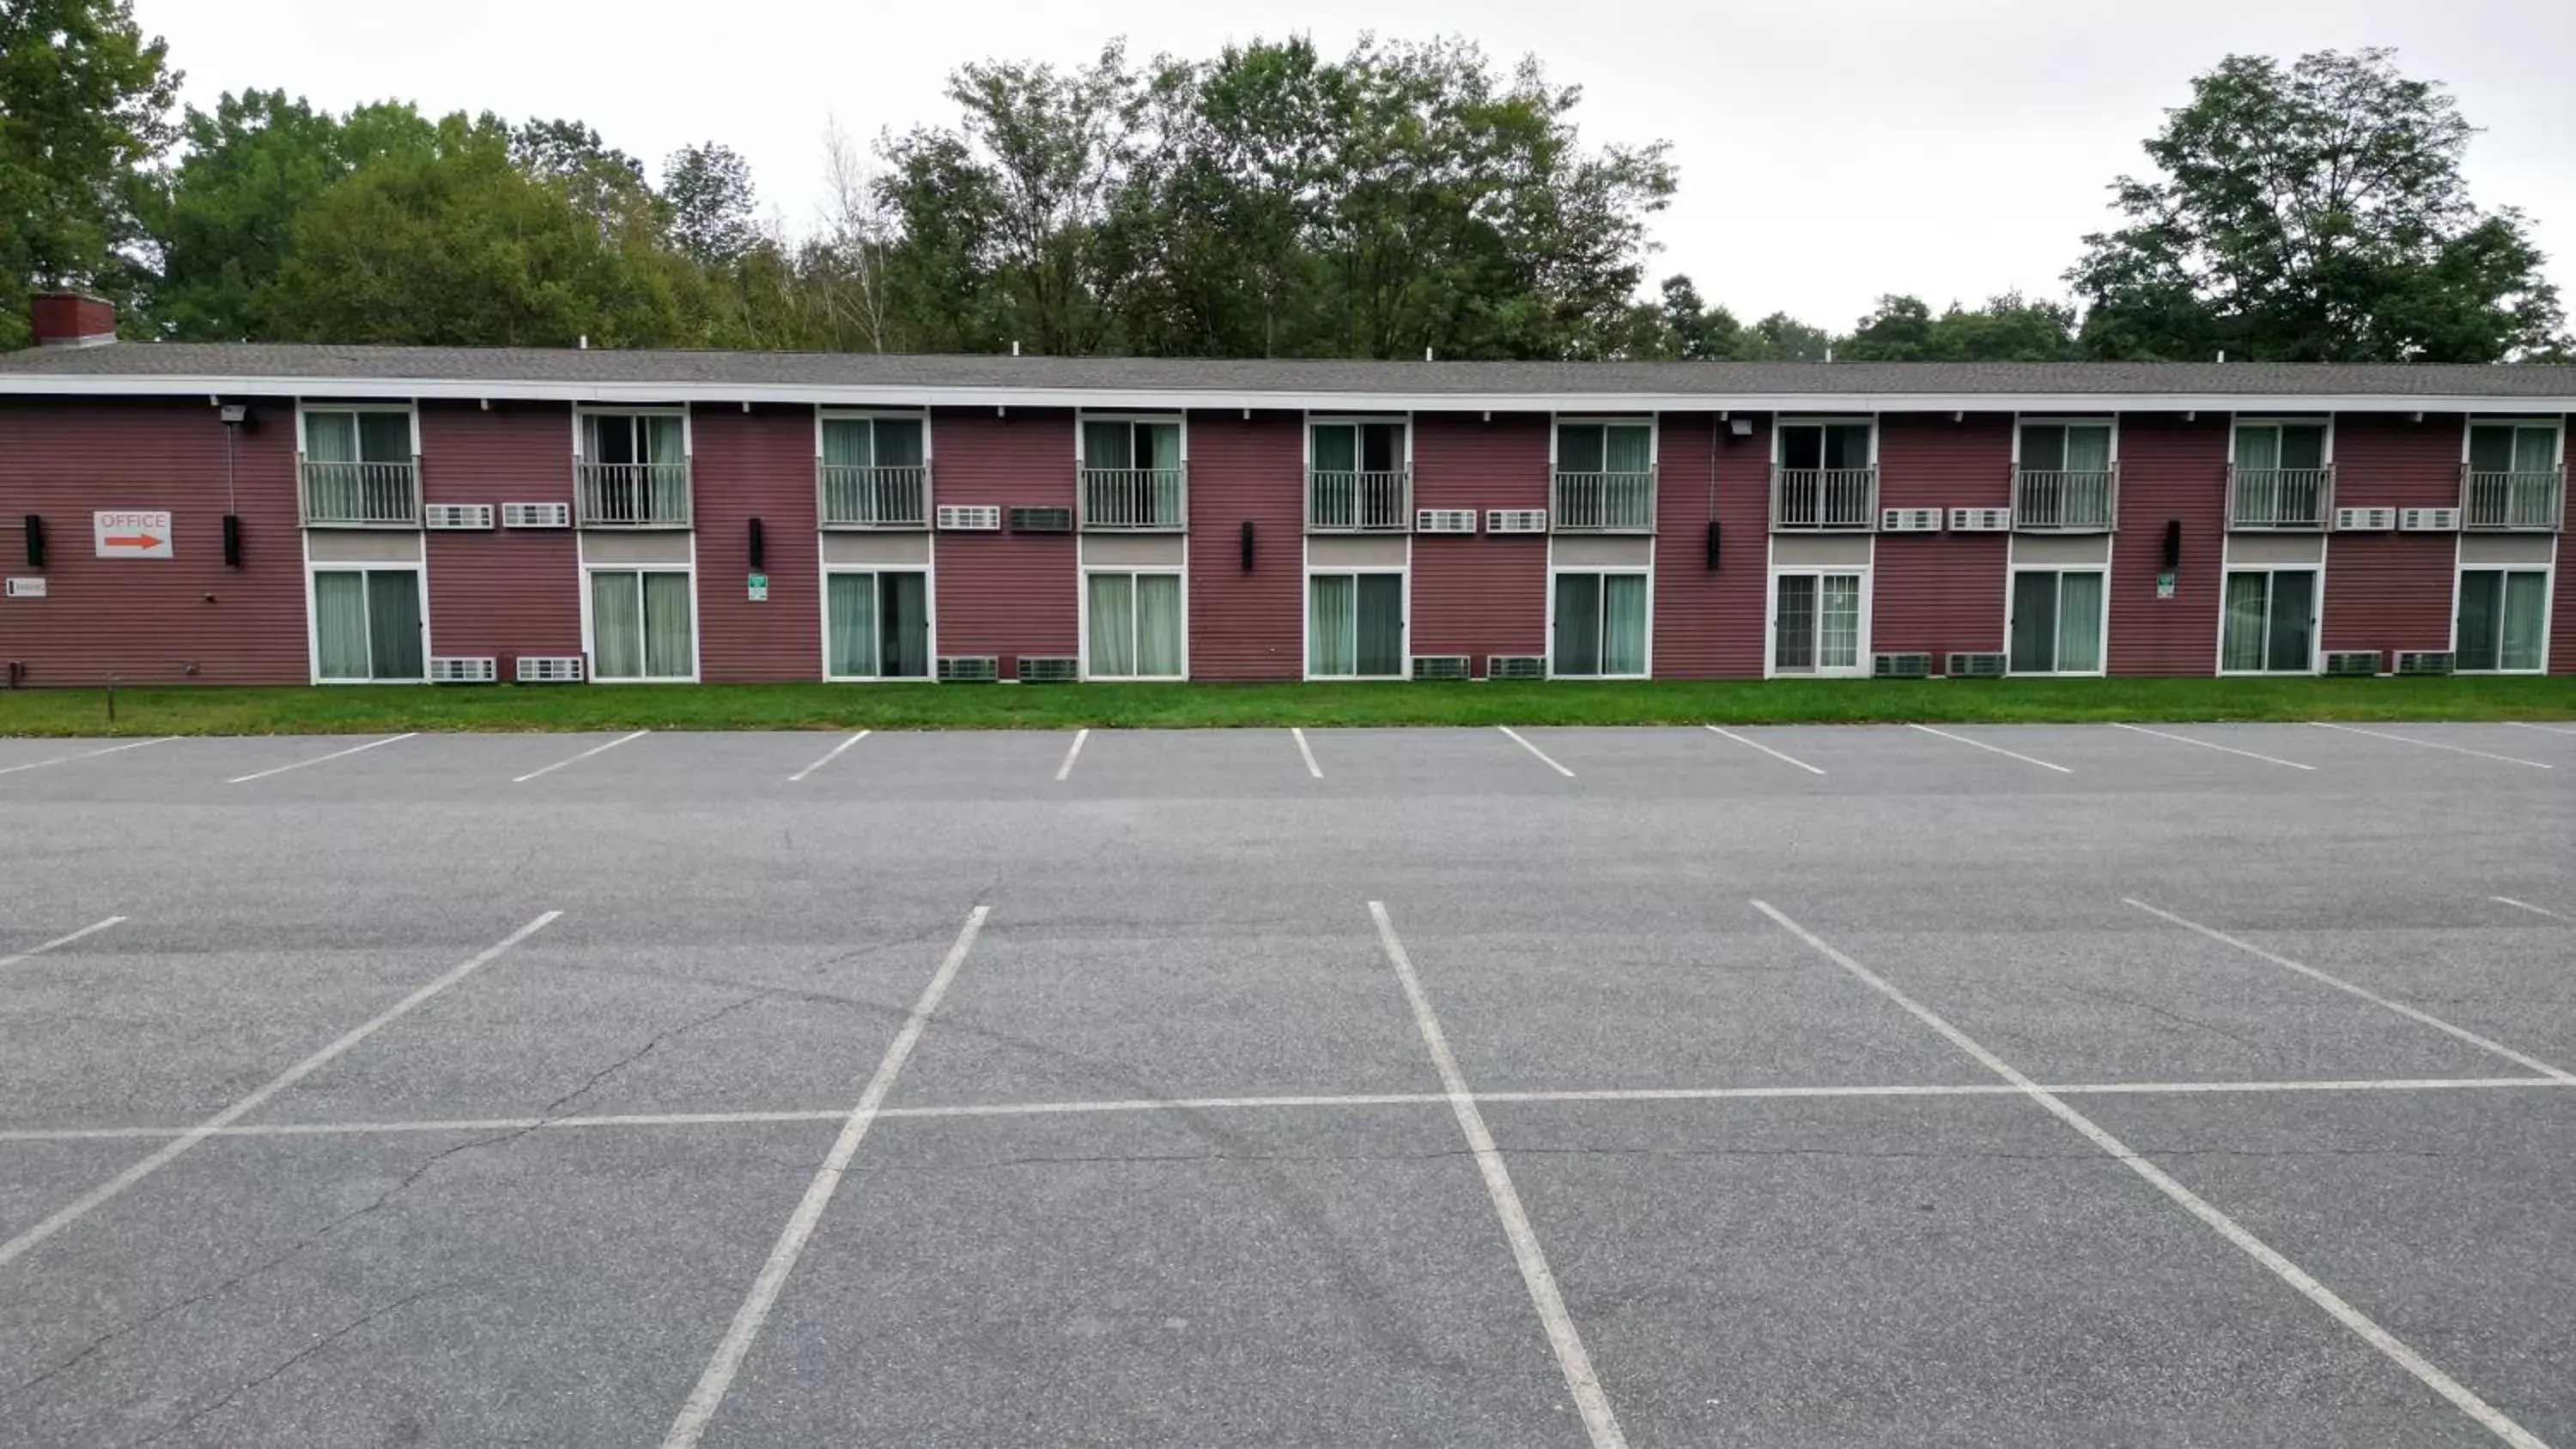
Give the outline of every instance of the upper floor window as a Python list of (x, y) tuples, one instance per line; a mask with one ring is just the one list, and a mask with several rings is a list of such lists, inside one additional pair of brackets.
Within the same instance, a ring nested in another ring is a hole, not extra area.
[(1177, 531), (1186, 526), (1187, 506), (1181, 422), (1174, 418), (1086, 418), (1081, 426), (1081, 525), (1088, 530), (1132, 530)]
[(2263, 422), (2236, 425), (2233, 460), (2239, 469), (2253, 471), (2314, 471), (2326, 468), (2328, 427), (2325, 423)]
[(1653, 425), (1645, 422), (1571, 422), (1558, 425), (1556, 472), (1576, 474), (1643, 474), (1653, 467)]
[(1090, 470), (1131, 470), (1150, 471), (1173, 470), (1182, 468), (1181, 429), (1178, 420), (1116, 419), (1087, 419), (1083, 428), (1082, 466)]
[(1394, 473), (1406, 467), (1405, 424), (1401, 422), (1346, 421), (1313, 423), (1310, 430), (1312, 470), (1330, 473)]
[(1410, 491), (1405, 422), (1349, 420), (1310, 423), (1307, 524), (1312, 531), (1399, 532), (1411, 527)]
[(1792, 470), (1857, 470), (1874, 466), (1873, 425), (1867, 422), (1782, 422), (1777, 430), (1780, 467)]
[(825, 415), (819, 423), (819, 517), (825, 527), (922, 528), (930, 521), (925, 425), (920, 417)]
[(409, 464), (414, 461), (411, 414), (408, 409), (377, 408), (369, 409), (306, 409), (303, 414), (305, 455), (308, 461), (328, 463)]
[(687, 528), (692, 517), (685, 417), (677, 412), (584, 411), (580, 416), (577, 518), (586, 527)]
[(2553, 423), (2477, 423), (2470, 426), (2468, 440), (2468, 467), (2473, 473), (2505, 473), (2538, 474), (2556, 471), (2558, 452), (2558, 429)]
[(676, 414), (591, 412), (583, 414), (583, 455), (587, 462), (602, 465), (677, 465), (685, 460), (683, 419)]
[(301, 505), (306, 524), (415, 526), (420, 518), (412, 414), (407, 407), (366, 408), (309, 408), (302, 411)]

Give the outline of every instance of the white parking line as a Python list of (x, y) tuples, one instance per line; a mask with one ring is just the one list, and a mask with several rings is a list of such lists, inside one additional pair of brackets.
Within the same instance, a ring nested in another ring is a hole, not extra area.
[(1509, 726), (1496, 726), (1500, 731), (1562, 776), (1570, 778), (1574, 777), (1574, 772), (1552, 758)]
[(1078, 730), (1054, 778), (1058, 783), (1068, 780), (1090, 732), (1088, 728)]
[(648, 734), (650, 730), (638, 730), (628, 734), (582, 751), (570, 757), (514, 778), (512, 783), (525, 783), (589, 758)]
[(870, 731), (860, 730), (838, 744), (820, 758), (789, 777), (789, 783), (800, 782), (825, 766), (869, 735)]
[(0, 969), (4, 969), (122, 923), (129, 918), (121, 916), (112, 916), (67, 934), (42, 943), (15, 954), (0, 958)]
[(2423, 740), (2411, 737), (2321, 721), (2309, 721), (2312, 726), (2411, 744), (2471, 756), (2545, 769), (2555, 768), (2550, 764), (2497, 754), (2439, 742)]
[(170, 736), (142, 740), (0, 768), (0, 775), (12, 774), (144, 747), (174, 740), (178, 736)]
[(945, 993), (972, 950), (990, 908), (978, 904), (908, 1016), (845, 1121), (824, 1162), (786, 1224), (750, 1290), (664, 1439), (665, 1449), (685, 1449), (698, 1443), (716, 1412), (881, 1107)]
[(227, 780), (228, 784), (247, 783), (311, 765), (322, 763), (416, 737), (417, 731), (397, 735), (310, 759), (295, 762)]
[(2316, 767), (2186, 736), (2113, 721), (2112, 727), (2240, 756), (2304, 771), (2313, 771)]
[(2508, 721), (2504, 722), (2518, 727), (2547, 733), (2576, 736), (2576, 728), (2571, 728), (2520, 721)]
[(1571, 1395), (1586, 1426), (1593, 1449), (1623, 1449), (1626, 1442), (1506, 1167), (1382, 901), (1367, 903), (1385, 953), (1395, 971), (1455, 1116), (1479, 1169)]
[(1757, 750), (1767, 755), (1818, 776), (1826, 775), (1826, 771), (1749, 738), (1713, 724), (1703, 726), (1709, 731)]
[(2565, 1084), (2576, 1085), (2575, 1075), (2430, 1014), (2218, 930), (2161, 909), (2134, 898), (2123, 898), (2125, 903), (2144, 912), (2366, 1000)]
[(2565, 921), (2576, 919), (2553, 910), (2519, 900), (2498, 895), (2490, 897), (2491, 900), (2550, 918)]
[(547, 911), (494, 945), (441, 974), (368, 1021), (345, 1034), (27, 1230), (0, 1245), (0, 1267), (8, 1264), (83, 1216), (138, 1183), (364, 1041), (373, 1034), (482, 968), (557, 919), (561, 912)]
[(1889, 999), (2134, 1172), (2173, 1201), (2503, 1441), (2520, 1449), (2546, 1449), (2545, 1444), (2236, 1222), (2046, 1088), (2039, 1085), (1929, 1009), (1764, 902), (1756, 900), (1755, 908), (1814, 950)]
[(1323, 773), (1318, 764), (1302, 727), (1292, 727), (1291, 732), (1302, 760), (1311, 777), (1317, 779), (1323, 778)]
[(2058, 773), (2069, 774), (2074, 773), (2071, 769), (1981, 741), (1919, 724), (1909, 724), (1910, 728), (2002, 755)]

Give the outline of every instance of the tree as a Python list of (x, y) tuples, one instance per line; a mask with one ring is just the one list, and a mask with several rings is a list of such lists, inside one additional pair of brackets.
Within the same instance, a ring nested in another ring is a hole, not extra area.
[(142, 37), (127, 0), (0, 0), (0, 350), (28, 341), (27, 299), (36, 290), (61, 286), (87, 287), (129, 303), (139, 270), (129, 250), (143, 238), (136, 206), (143, 168), (161, 155), (174, 136), (168, 116), (179, 77), (166, 67), (166, 43)]
[(1882, 297), (1878, 308), (1837, 344), (1835, 357), (1852, 361), (2053, 361), (2077, 356), (2072, 307), (2028, 300), (2016, 292), (1992, 298), (1979, 310), (1967, 310), (1954, 303), (1936, 317), (1919, 297), (1891, 295)]
[(2565, 345), (2557, 297), (2519, 211), (2477, 209), (2459, 167), (2474, 130), (2439, 86), (2400, 75), (2389, 50), (2305, 55), (2286, 70), (2268, 57), (2232, 56), (2193, 82), (2193, 96), (2144, 147), (2162, 174), (2157, 180), (2121, 177), (2113, 189), (2126, 226), (2086, 237), (2087, 254), (2067, 275), (2089, 306), (2082, 342), (2096, 357), (2207, 357), (2221, 350), (2246, 359), (2488, 362)]
[(1823, 362), (1833, 350), (1836, 340), (1831, 333), (1776, 311), (1754, 323), (1743, 356), (1763, 360)]
[(755, 220), (756, 198), (749, 161), (729, 147), (713, 142), (682, 147), (665, 161), (660, 196), (669, 213), (669, 235), (678, 248), (704, 266), (730, 265), (743, 259), (761, 239)]

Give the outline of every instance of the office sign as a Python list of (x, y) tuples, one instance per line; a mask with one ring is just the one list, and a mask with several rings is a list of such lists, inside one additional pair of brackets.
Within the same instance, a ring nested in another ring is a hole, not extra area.
[(167, 511), (135, 510), (101, 510), (93, 513), (95, 551), (99, 558), (172, 558), (172, 514)]

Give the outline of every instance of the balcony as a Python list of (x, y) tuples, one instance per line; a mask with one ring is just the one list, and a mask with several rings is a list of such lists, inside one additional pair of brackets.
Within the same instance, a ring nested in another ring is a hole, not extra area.
[(1558, 472), (1553, 475), (1550, 522), (1551, 531), (1562, 533), (1649, 533), (1653, 532), (1656, 476), (1653, 472)]
[(1186, 526), (1186, 475), (1183, 469), (1086, 468), (1081, 469), (1081, 527), (1087, 531), (1152, 532), (1184, 530)]
[(1306, 527), (1310, 533), (1400, 533), (1410, 530), (1412, 522), (1410, 471), (1313, 471), (1307, 474)]
[(2116, 513), (2117, 471), (2105, 470), (2016, 470), (2013, 499), (2013, 524), (2016, 531), (2066, 533), (2107, 532), (2113, 530)]
[(825, 529), (919, 530), (929, 527), (930, 474), (927, 466), (867, 466), (817, 463), (818, 516)]
[(417, 462), (330, 462), (299, 458), (302, 519), (307, 526), (340, 526), (417, 528), (422, 523)]
[(2292, 469), (2231, 467), (2228, 496), (2228, 528), (2240, 531), (2319, 531), (2325, 527), (2332, 506), (2333, 468)]
[(684, 529), (692, 526), (690, 465), (686, 463), (604, 463), (576, 460), (576, 505), (578, 525), (585, 528)]
[(2464, 471), (2461, 498), (2463, 529), (2483, 531), (2555, 532), (2561, 528), (2564, 487), (2564, 471)]
[(1772, 500), (1772, 526), (1775, 531), (1869, 531), (1876, 525), (1878, 473), (1877, 467), (1828, 469), (1808, 468), (1774, 468)]

